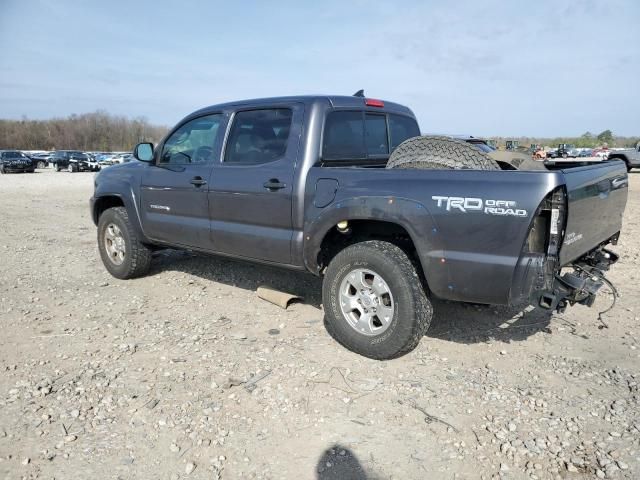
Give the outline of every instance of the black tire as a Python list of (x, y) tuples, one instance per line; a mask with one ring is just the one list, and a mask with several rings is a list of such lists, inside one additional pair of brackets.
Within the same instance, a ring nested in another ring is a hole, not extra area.
[[(109, 272), (113, 276), (120, 279), (130, 279), (142, 276), (148, 272), (151, 262), (151, 250), (143, 244), (140, 241), (124, 207), (113, 207), (103, 212), (98, 221), (98, 246), (101, 258), (105, 267)], [(125, 243), (125, 254), (123, 263), (118, 265), (111, 259), (105, 245), (105, 230), (110, 224), (114, 224), (119, 228)]]
[(500, 170), (499, 165), (491, 158), (472, 145), (462, 140), (439, 136), (421, 136), (408, 139), (401, 144), (392, 152), (386, 167), (393, 168), (438, 169), (465, 169), (488, 170)]
[(4, 167), (0, 167), (0, 174), (5, 174), (5, 172)]
[(55, 170), (56, 172), (60, 172), (61, 171), (61, 167), (57, 164), (55, 166)]
[(69, 164), (67, 167), (67, 171), (70, 173), (73, 173), (77, 171), (73, 164)]
[(46, 168), (46, 165), (44, 161), (38, 161), (37, 163), (37, 167), (38, 169), (42, 169)]
[[(384, 241), (372, 240), (351, 245), (340, 252), (332, 259), (326, 271), (323, 282), (323, 303), (325, 314), (324, 320), (327, 331), (338, 342), (349, 350), (369, 358), (380, 360), (396, 358), (409, 352), (415, 348), (428, 329), (433, 315), (433, 311), (415, 267), (405, 252), (396, 245)], [(381, 276), (387, 284), (393, 297), (394, 314), (388, 328), (379, 335), (366, 335), (361, 333), (347, 321), (339, 303), (341, 284), (354, 269), (367, 269), (375, 272)]]

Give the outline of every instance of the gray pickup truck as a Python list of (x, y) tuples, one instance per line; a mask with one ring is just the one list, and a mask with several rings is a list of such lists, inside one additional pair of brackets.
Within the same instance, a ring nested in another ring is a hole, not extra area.
[(610, 160), (616, 159), (624, 161), (627, 167), (628, 172), (633, 168), (640, 168), (640, 141), (635, 148), (632, 148), (620, 150), (611, 150), (608, 156)]
[(134, 154), (138, 161), (111, 167), (97, 174), (90, 208), (97, 230), (99, 253), (108, 272), (123, 280), (146, 274), (154, 250), (168, 247), (197, 251), (301, 270), (323, 277), (323, 301), (327, 331), (342, 345), (369, 358), (390, 359), (413, 350), (427, 330), (432, 317), (431, 297), (488, 304), (529, 303), (552, 311), (576, 303), (591, 305), (609, 267), (618, 257), (604, 246), (617, 243), (628, 192), (627, 170), (620, 160), (592, 164), (566, 163), (525, 171), (526, 164), (494, 158), (486, 145), (455, 138), (422, 136), (412, 110), (394, 103), (355, 96), (304, 96), (243, 101), (206, 107), (187, 116), (155, 147), (149, 143), (137, 144)]

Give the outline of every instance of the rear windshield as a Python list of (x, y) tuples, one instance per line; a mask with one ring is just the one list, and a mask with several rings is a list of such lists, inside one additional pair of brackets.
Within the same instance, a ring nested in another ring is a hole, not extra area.
[(410, 117), (394, 114), (377, 113), (360, 111), (334, 111), (329, 114), (326, 121), (323, 138), (323, 150), (322, 157), (323, 161), (351, 160), (386, 159), (395, 148), (406, 139), (419, 135), (419, 130), (416, 120)]

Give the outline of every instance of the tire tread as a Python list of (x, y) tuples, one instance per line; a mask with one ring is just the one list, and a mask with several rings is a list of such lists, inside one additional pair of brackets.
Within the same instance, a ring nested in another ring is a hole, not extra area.
[(386, 168), (446, 169), (500, 170), (499, 166), (495, 161), (471, 144), (462, 140), (443, 136), (421, 136), (408, 139), (399, 145), (392, 153), (387, 164)]
[[(380, 240), (368, 240), (349, 246), (336, 255), (332, 261), (335, 267), (352, 256), (363, 258), (370, 256), (384, 256), (396, 265), (401, 271), (401, 275), (405, 277), (409, 286), (415, 312), (415, 318), (412, 324), (410, 336), (396, 352), (384, 352), (373, 349), (369, 351), (356, 350), (356, 352), (372, 359), (381, 360), (393, 359), (402, 356), (416, 348), (422, 338), (428, 330), (433, 314), (432, 306), (428, 299), (417, 271), (413, 263), (405, 252), (395, 244)], [(352, 346), (345, 343), (331, 321), (325, 320), (325, 325), (329, 334), (347, 349), (354, 350)], [(325, 316), (329, 308), (325, 304)], [(330, 263), (328, 272), (333, 269)], [(325, 282), (329, 283), (326, 277)]]

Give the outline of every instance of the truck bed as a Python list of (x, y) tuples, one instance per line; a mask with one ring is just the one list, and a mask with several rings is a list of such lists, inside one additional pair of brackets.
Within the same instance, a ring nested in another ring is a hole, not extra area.
[[(560, 265), (566, 265), (601, 243), (606, 243), (620, 232), (627, 191), (627, 173), (624, 163), (614, 161), (557, 170), (537, 171), (418, 170), (363, 168), (335, 168), (312, 167), (307, 174), (305, 209), (305, 259), (313, 259), (324, 230), (346, 218), (376, 219), (381, 222), (398, 223), (407, 231), (416, 247), (429, 287), (436, 296), (452, 300), (504, 304), (518, 293), (511, 291), (514, 277), (535, 220), (544, 201), (558, 188), (566, 195), (567, 209), (564, 222), (559, 228), (564, 243), (560, 246)], [(333, 197), (332, 203), (326, 205), (328, 195)], [(312, 271), (318, 265), (307, 264)]]

